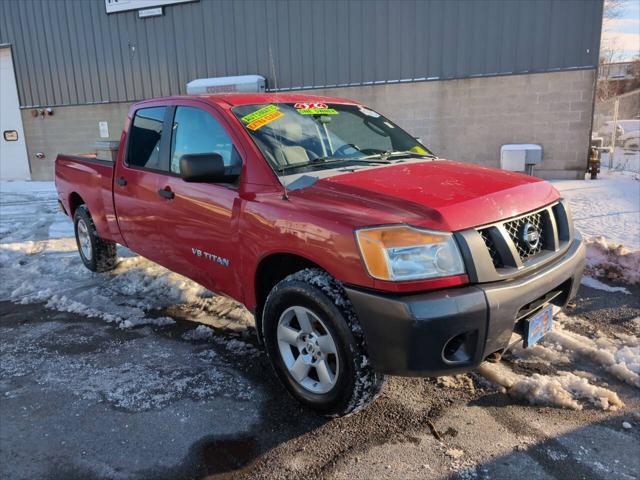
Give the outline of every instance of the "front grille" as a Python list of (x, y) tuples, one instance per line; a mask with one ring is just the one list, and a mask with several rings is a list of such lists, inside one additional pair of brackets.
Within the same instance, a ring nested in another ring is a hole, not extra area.
[(495, 245), (489, 234), (489, 230), (481, 230), (480, 233), (484, 241), (493, 262), (494, 266), (498, 267), (501, 263), (500, 259), (499, 254)]
[[(477, 230), (481, 237), (491, 258), (494, 267), (498, 269), (527, 266), (539, 256), (546, 252), (558, 250), (561, 243), (569, 240), (568, 236), (569, 226), (567, 216), (562, 203), (558, 203), (538, 211), (514, 219), (480, 228)], [(537, 231), (538, 238), (537, 243), (531, 234)]]
[[(544, 247), (545, 232), (543, 231), (542, 216), (542, 212), (536, 212), (534, 214), (505, 223), (504, 226), (511, 239), (514, 243), (521, 260), (524, 262), (540, 253)], [(533, 228), (540, 236), (533, 246), (525, 241), (525, 228)]]

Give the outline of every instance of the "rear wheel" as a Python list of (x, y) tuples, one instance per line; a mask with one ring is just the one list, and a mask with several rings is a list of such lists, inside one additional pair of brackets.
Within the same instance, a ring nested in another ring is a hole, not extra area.
[(306, 269), (289, 276), (277, 284), (266, 299), (263, 315), (263, 329), (266, 349), (276, 373), (287, 389), (298, 401), (325, 415), (338, 416), (349, 414), (366, 406), (380, 393), (384, 383), (384, 376), (375, 372), (370, 365), (362, 332), (354, 311), (341, 284), (325, 272), (318, 269)]
[(98, 236), (92, 219), (86, 206), (81, 204), (76, 210), (74, 214), (74, 227), (77, 245), (80, 256), (85, 266), (90, 270), (96, 272), (101, 272), (112, 270), (117, 264), (117, 252), (115, 243), (102, 239)]

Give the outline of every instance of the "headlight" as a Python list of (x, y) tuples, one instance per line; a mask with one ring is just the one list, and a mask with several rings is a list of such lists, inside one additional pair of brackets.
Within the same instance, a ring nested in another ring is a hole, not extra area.
[(395, 281), (436, 278), (463, 274), (465, 270), (460, 252), (451, 233), (424, 230), (402, 225), (398, 226), (369, 228), (356, 230), (356, 238), (367, 269), (370, 275), (377, 279)]

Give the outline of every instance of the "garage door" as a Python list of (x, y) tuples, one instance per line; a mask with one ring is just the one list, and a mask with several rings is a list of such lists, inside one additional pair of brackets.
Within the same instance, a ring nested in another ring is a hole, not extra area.
[(30, 174), (22, 121), (20, 113), (18, 97), (11, 51), (11, 48), (0, 48), (0, 106), (0, 131), (2, 135), (0, 139), (0, 180), (30, 180)]

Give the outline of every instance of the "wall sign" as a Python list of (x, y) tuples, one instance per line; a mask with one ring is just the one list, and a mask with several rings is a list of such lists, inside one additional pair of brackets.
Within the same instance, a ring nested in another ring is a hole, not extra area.
[(100, 138), (109, 138), (108, 122), (104, 121), (100, 121), (98, 125), (99, 125), (99, 128)]
[(200, 0), (105, 0), (106, 13), (108, 14), (132, 10), (145, 9), (175, 4), (192, 2)]
[(156, 8), (151, 8), (140, 10), (138, 10), (138, 17), (141, 18), (145, 18), (158, 16), (162, 16), (163, 14), (163, 7), (154, 7)]

